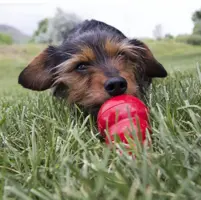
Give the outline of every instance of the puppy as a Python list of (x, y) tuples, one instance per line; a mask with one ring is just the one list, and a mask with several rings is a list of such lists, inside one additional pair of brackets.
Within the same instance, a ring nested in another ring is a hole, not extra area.
[(129, 39), (121, 32), (117, 29), (105, 23), (94, 20), (86, 20), (73, 29), (69, 34), (65, 41), (60, 46), (49, 46), (35, 58), (32, 61), (19, 75), (18, 83), (24, 87), (32, 90), (43, 91), (52, 88), (54, 96), (65, 98), (69, 104), (74, 103), (82, 107), (89, 112), (96, 115), (99, 108), (106, 100), (114, 96), (120, 95), (125, 93), (136, 96), (140, 98), (145, 94), (153, 78), (157, 77), (162, 78), (167, 76), (167, 73), (163, 66), (156, 60), (148, 47), (141, 41), (134, 39)]

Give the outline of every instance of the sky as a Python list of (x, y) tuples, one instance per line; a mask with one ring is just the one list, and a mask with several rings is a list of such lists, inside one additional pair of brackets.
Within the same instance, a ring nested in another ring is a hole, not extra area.
[(31, 35), (37, 27), (38, 21), (46, 17), (50, 17), (54, 16), (57, 6), (67, 12), (76, 14), (83, 19), (94, 19), (102, 21), (114, 26), (122, 31), (129, 37), (153, 37), (153, 29), (158, 24), (162, 25), (164, 34), (169, 33), (173, 35), (192, 33), (193, 24), (191, 19), (192, 13), (196, 10), (201, 8), (201, 0), (62, 0), (10, 0), (0, 0), (0, 24), (6, 24), (14, 26), (23, 32)]

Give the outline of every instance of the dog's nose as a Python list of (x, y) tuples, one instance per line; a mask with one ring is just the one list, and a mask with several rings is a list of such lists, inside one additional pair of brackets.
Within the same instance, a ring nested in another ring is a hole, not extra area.
[(112, 78), (111, 78), (105, 82), (104, 87), (106, 91), (107, 91), (109, 95), (114, 96), (120, 95), (124, 93), (126, 91), (127, 87), (127, 82), (124, 78), (120, 77), (114, 77)]

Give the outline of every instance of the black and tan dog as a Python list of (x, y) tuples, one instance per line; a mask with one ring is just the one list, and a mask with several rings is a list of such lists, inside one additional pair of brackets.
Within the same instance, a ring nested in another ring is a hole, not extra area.
[(34, 90), (41, 91), (51, 88), (53, 88), (53, 94), (67, 99), (68, 103), (75, 103), (83, 107), (89, 111), (97, 110), (106, 100), (113, 96), (124, 94), (124, 93), (133, 95), (139, 97), (146, 92), (147, 89), (151, 82), (152, 78), (157, 77), (166, 77), (167, 73), (161, 64), (156, 60), (148, 47), (141, 41), (134, 39), (129, 39), (121, 32), (115, 28), (102, 22), (94, 20), (86, 20), (71, 31), (65, 41), (59, 46), (50, 46), (38, 55), (21, 73), (19, 77), (19, 82), (23, 87)]

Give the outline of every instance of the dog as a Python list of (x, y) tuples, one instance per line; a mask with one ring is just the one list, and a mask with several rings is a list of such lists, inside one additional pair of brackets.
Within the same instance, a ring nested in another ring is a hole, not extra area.
[(38, 91), (43, 91), (51, 88), (54, 96), (66, 99), (69, 104), (76, 104), (84, 108), (90, 113), (96, 115), (101, 105), (107, 100), (112, 97), (123, 94), (129, 94), (141, 98), (146, 92), (152, 82), (152, 78), (163, 78), (167, 76), (167, 72), (161, 63), (158, 62), (151, 51), (146, 44), (139, 40), (126, 37), (123, 33), (114, 27), (103, 22), (95, 20), (85, 20), (70, 31), (68, 37), (59, 46), (49, 46), (36, 57), (31, 62), (19, 75), (18, 82), (25, 88)]

